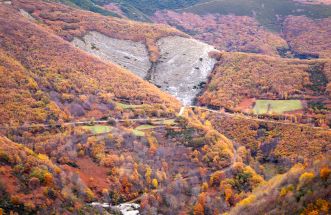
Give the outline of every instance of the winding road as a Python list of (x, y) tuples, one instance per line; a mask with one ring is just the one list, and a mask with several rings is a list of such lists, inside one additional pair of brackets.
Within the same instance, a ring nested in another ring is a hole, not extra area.
[[(4, 127), (6, 126), (0, 127), (0, 129), (18, 128), (16, 129), (25, 128), (38, 128), (42, 127), (46, 128), (47, 127), (66, 126), (71, 126), (69, 125), (77, 126), (81, 125), (98, 124), (106, 124), (110, 121), (108, 120), (95, 120), (91, 119), (91, 120), (78, 121), (74, 121), (62, 123), (50, 124), (33, 124), (20, 126)], [(157, 121), (170, 120), (175, 118), (136, 118), (134, 119), (115, 119), (115, 122), (122, 122), (131, 121), (136, 122), (143, 121)]]
[[(215, 110), (204, 107), (198, 106), (182, 106), (179, 111), (178, 116), (183, 116), (186, 109), (198, 109), (218, 114), (219, 115), (223, 115), (233, 117), (260, 122), (272, 123), (279, 124), (296, 126), (307, 127), (314, 129), (323, 130), (331, 130), (330, 128), (317, 127), (307, 124), (288, 122), (289, 121), (280, 120), (262, 119), (237, 113), (222, 112), (218, 110)], [(27, 128), (38, 128), (42, 127), (46, 128), (48, 127), (71, 126), (69, 125), (77, 126), (81, 125), (100, 124), (107, 124), (110, 120), (96, 120), (90, 119), (92, 120), (74, 121), (61, 123), (51, 124), (33, 124), (18, 126), (4, 126), (0, 127), (0, 130), (4, 130), (12, 128), (20, 129)], [(133, 119), (115, 119), (116, 122), (122, 122), (129, 121), (134, 122), (153, 121), (172, 120), (176, 118), (135, 118)]]

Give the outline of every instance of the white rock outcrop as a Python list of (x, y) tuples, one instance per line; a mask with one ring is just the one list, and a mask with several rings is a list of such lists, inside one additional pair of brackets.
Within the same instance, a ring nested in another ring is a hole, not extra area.
[(36, 22), (37, 20), (26, 11), (22, 9), (19, 9), (19, 10), (21, 14), (22, 15), (26, 18), (30, 20), (31, 21)]

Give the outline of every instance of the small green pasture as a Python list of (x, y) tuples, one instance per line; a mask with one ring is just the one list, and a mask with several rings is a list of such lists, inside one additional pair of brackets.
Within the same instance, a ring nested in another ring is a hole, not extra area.
[(124, 109), (133, 109), (142, 108), (145, 106), (143, 105), (134, 105), (121, 103), (117, 102), (116, 104), (119, 108), (120, 107)]
[(165, 119), (167, 120), (162, 120), (154, 122), (153, 123), (153, 124), (158, 125), (171, 125), (169, 126), (174, 125), (176, 125), (176, 123), (174, 119)]
[(155, 127), (155, 126), (147, 124), (143, 124), (145, 125), (141, 125), (135, 128), (137, 130), (142, 130), (151, 129)]
[(145, 136), (145, 132), (141, 131), (142, 130), (133, 129), (132, 133), (136, 136), (143, 137)]
[(303, 106), (301, 101), (299, 100), (256, 100), (255, 106), (254, 106), (253, 110), (254, 114), (282, 114), (285, 112), (295, 111), (303, 109)]
[(111, 131), (112, 130), (111, 126), (99, 125), (94, 125), (92, 126), (81, 126), (85, 129), (92, 132), (94, 134), (98, 134), (107, 133)]
[(155, 126), (147, 124), (143, 124), (145, 125), (141, 125), (137, 127), (132, 131), (135, 136), (145, 136), (145, 134), (144, 130), (155, 128)]

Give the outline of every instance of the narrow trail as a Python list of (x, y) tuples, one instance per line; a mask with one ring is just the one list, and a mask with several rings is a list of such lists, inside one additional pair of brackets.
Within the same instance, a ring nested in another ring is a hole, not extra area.
[[(331, 130), (331, 129), (327, 128), (311, 126), (312, 125), (307, 124), (288, 122), (279, 120), (261, 119), (243, 115), (241, 114), (236, 114), (224, 112), (221, 112), (217, 110), (214, 110), (199, 106), (182, 106), (178, 114), (178, 116), (182, 116), (184, 113), (186, 108), (191, 108), (191, 109), (195, 108), (206, 111), (218, 114), (219, 115), (223, 115), (231, 117), (233, 117), (260, 122), (280, 124), (287, 125), (304, 127), (308, 127), (313, 129), (322, 130)], [(108, 120), (86, 120), (82, 121), (75, 121), (62, 123), (50, 124), (34, 124), (19, 126), (4, 126), (0, 127), (0, 130), (5, 130), (14, 128), (17, 129), (41, 128), (59, 127), (64, 126), (77, 126), (81, 125), (102, 124), (106, 124), (110, 121)], [(134, 119), (115, 119), (115, 122), (124, 122), (129, 121), (133, 122), (156, 121), (173, 120), (176, 118), (136, 118)]]
[[(317, 127), (307, 124), (288, 122), (280, 120), (262, 119), (256, 118), (249, 116), (241, 114), (234, 113), (222, 112), (218, 110), (215, 110), (204, 107), (190, 105), (192, 106), (182, 106), (179, 111), (178, 116), (182, 116), (187, 108), (194, 109), (198, 109), (218, 114), (219, 115), (224, 115), (226, 116), (239, 118), (249, 120), (260, 122), (273, 123), (279, 124), (296, 126), (307, 127), (314, 129), (323, 130), (331, 130), (330, 128)], [(101, 124), (106, 124), (110, 121), (108, 120), (96, 120), (90, 119), (92, 120), (74, 121), (62, 123), (51, 124), (47, 123), (33, 124), (18, 126), (7, 126), (9, 127), (4, 126), (0, 127), (0, 130), (4, 130), (12, 128), (20, 129), (27, 128), (38, 128), (43, 127), (45, 128), (50, 127), (69, 126), (71, 125), (76, 126), (80, 125)], [(146, 121), (156, 121), (173, 120), (176, 118), (136, 118), (132, 119), (115, 119), (115, 122), (124, 122), (129, 121), (133, 122)]]
[[(82, 121), (74, 121), (62, 123), (50, 124), (33, 124), (20, 126), (4, 127), (6, 126), (0, 127), (0, 129), (5, 129), (14, 128), (18, 129), (27, 128), (38, 128), (43, 127), (45, 128), (50, 127), (65, 126), (69, 126), (71, 125), (76, 126), (81, 125), (100, 124), (106, 124), (110, 121), (108, 120), (86, 120)], [(136, 118), (132, 119), (115, 119), (115, 122), (124, 122), (129, 121), (133, 122), (148, 121), (157, 121), (172, 120), (175, 118)]]

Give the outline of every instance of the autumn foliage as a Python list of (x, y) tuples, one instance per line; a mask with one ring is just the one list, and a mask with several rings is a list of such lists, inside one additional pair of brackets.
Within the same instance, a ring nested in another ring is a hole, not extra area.
[(269, 55), (278, 55), (277, 49), (282, 48), (286, 48), (288, 43), (276, 33), (271, 32), (260, 26), (258, 22), (254, 18), (246, 16), (223, 15), (215, 14), (210, 14), (202, 16), (196, 14), (184, 12), (185, 13), (179, 13), (172, 11), (165, 10), (163, 11), (158, 11), (154, 14), (153, 18), (156, 22), (161, 23), (168, 24), (185, 32), (197, 39), (205, 42), (216, 47), (217, 49), (227, 51), (235, 51), (257, 53)]
[[(172, 25), (180, 25), (198, 38), (217, 45), (223, 49), (262, 53), (270, 55), (218, 52), (210, 53), (218, 62), (197, 104), (214, 108), (225, 107), (227, 112), (187, 106), (182, 116), (177, 115), (180, 104), (177, 100), (145, 81), (109, 62), (102, 61), (72, 46), (69, 41), (76, 37), (81, 37), (90, 31), (96, 31), (114, 38), (145, 42), (150, 52), (150, 60), (155, 63), (158, 59), (158, 50), (155, 43), (161, 37), (175, 35), (187, 35), (164, 25), (155, 25), (108, 17), (71, 8), (51, 1), (13, 0), (11, 5), (0, 4), (0, 133), (7, 137), (0, 136), (0, 214), (94, 214), (117, 213), (110, 208), (92, 207), (89, 203), (97, 201), (115, 205), (127, 202), (140, 202), (140, 214), (263, 214), (271, 212), (278, 214), (330, 214), (330, 152), (331, 134), (329, 129), (294, 122), (263, 120), (239, 113), (240, 103), (246, 99), (299, 99), (307, 102), (307, 113), (325, 119), (330, 106), (331, 84), (331, 62), (326, 59), (304, 60), (286, 59), (274, 56), (278, 47), (285, 45), (278, 35), (268, 32), (249, 17), (219, 16), (199, 16), (166, 12), (162, 15), (173, 21)], [(311, 111), (310, 101), (317, 102), (321, 109)], [(194, 23), (187, 26), (187, 21), (192, 19)], [(35, 125), (42, 122), (49, 126)]]
[[(275, 57), (270, 57), (261, 55), (238, 53), (230, 53), (220, 52), (220, 60), (211, 75), (206, 90), (199, 100), (203, 104), (208, 104), (216, 106), (221, 106), (232, 109), (234, 108), (242, 101), (246, 98), (269, 99), (277, 99), (304, 98), (313, 94), (306, 89), (311, 83), (308, 70), (311, 66), (318, 64), (329, 64), (329, 61), (312, 61), (292, 60)], [(329, 69), (325, 66), (323, 73), (328, 77)]]
[(2, 123), (16, 124), (25, 121), (42, 122), (61, 119), (65, 120), (69, 117), (80, 117), (84, 116), (88, 118), (94, 117), (98, 118), (106, 114), (114, 106), (113, 101), (117, 99), (123, 99), (128, 102), (137, 103), (158, 103), (173, 108), (179, 105), (176, 99), (161, 91), (156, 87), (142, 80), (131, 73), (110, 63), (106, 63), (75, 48), (69, 43), (54, 35), (48, 30), (31, 22), (19, 14), (16, 10), (0, 5), (1, 15), (0, 19), (1, 59), (2, 64), (0, 68), (1, 76), (1, 100), (5, 104), (0, 106), (8, 111), (1, 111)]
[(248, 214), (259, 214), (264, 212), (262, 211), (272, 211), (278, 214), (285, 212), (293, 214), (299, 213), (302, 214), (329, 214), (331, 210), (329, 197), (330, 193), (330, 177), (327, 183), (323, 182), (318, 175), (318, 171), (328, 162), (328, 158), (324, 159), (318, 160), (313, 164), (310, 163), (307, 167), (299, 164), (291, 168), (286, 174), (278, 175), (260, 187), (254, 190), (248, 197), (237, 204), (237, 206), (230, 210), (229, 214), (239, 214), (243, 213)]
[(327, 18), (319, 20), (313, 20), (307, 17), (303, 16), (288, 16), (284, 22), (284, 38), (288, 41), (289, 45), (293, 51), (300, 55), (303, 55), (322, 58), (331, 58), (331, 40), (330, 36), (331, 32), (331, 18)]
[(209, 78), (209, 80), (202, 94), (198, 99), (199, 104), (209, 106), (222, 107), (232, 111), (238, 111), (252, 113), (252, 109), (257, 99), (268, 100), (289, 100), (287, 99), (301, 100), (304, 104), (303, 110), (295, 115), (297, 120), (308, 118), (314, 119), (316, 125), (330, 124), (331, 91), (329, 90), (331, 77), (330, 69), (331, 61), (326, 59), (313, 60), (284, 59), (284, 58), (253, 54), (220, 52), (217, 56), (219, 60)]
[(262, 161), (266, 161), (277, 162), (286, 166), (289, 163), (294, 163), (306, 160), (322, 157), (329, 153), (328, 148), (331, 142), (331, 132), (327, 129), (315, 129), (309, 126), (297, 125), (288, 125), (275, 122), (259, 122), (253, 119), (211, 113), (207, 117), (213, 124), (215, 129), (229, 138), (249, 149), (251, 155)]
[(58, 35), (66, 40), (70, 41), (75, 37), (82, 37), (87, 33), (91, 31), (96, 31), (112, 38), (127, 40), (131, 40), (137, 42), (144, 42), (146, 45), (150, 53), (150, 60), (153, 62), (157, 62), (159, 55), (159, 51), (156, 45), (156, 41), (162, 37), (178, 35), (185, 36), (185, 34), (173, 28), (168, 27), (164, 25), (154, 25), (145, 23), (141, 23), (124, 19), (103, 16), (99, 14), (89, 12), (75, 9), (60, 4), (48, 3), (43, 1), (23, 0), (14, 0), (14, 5), (19, 8), (23, 9), (29, 13), (43, 25), (49, 28)]
[[(35, 213), (38, 211), (56, 211), (59, 213), (67, 213), (70, 211), (84, 210), (81, 200), (84, 200), (86, 193), (86, 188), (84, 184), (78, 184), (65, 172), (44, 155), (37, 155), (31, 150), (21, 145), (11, 142), (8, 138), (0, 137), (0, 204), (4, 213), (7, 214), (15, 212), (20, 213)], [(76, 202), (72, 202), (71, 199), (76, 199)], [(73, 190), (77, 191), (73, 195)]]

